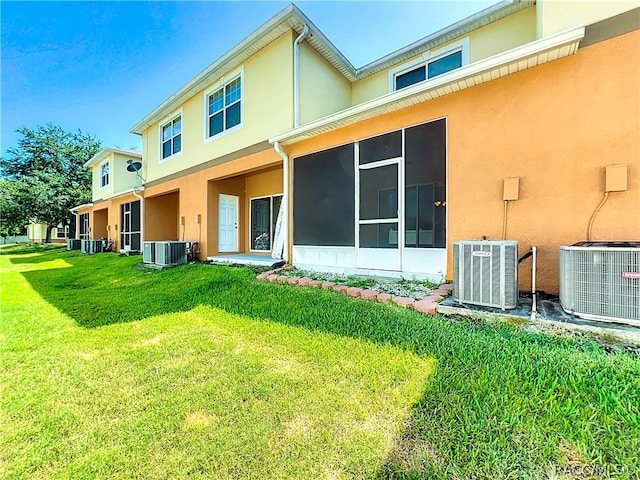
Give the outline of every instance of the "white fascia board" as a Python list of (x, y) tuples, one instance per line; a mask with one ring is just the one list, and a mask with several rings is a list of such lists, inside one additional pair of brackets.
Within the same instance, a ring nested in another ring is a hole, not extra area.
[(142, 152), (135, 150), (124, 149), (114, 148), (104, 148), (96, 154), (83, 165), (83, 167), (87, 168), (101, 162), (108, 154), (113, 153), (119, 153), (125, 155), (134, 156), (141, 159), (142, 157)]
[(105, 197), (104, 198), (103, 200), (108, 200), (116, 198), (125, 196), (137, 192), (144, 191), (145, 187), (141, 186), (142, 187), (136, 187), (121, 191)]
[(357, 78), (361, 79), (403, 62), (408, 59), (468, 34), (473, 31), (534, 5), (536, 1), (530, 0), (519, 1), (509, 0), (504, 0), (446, 27), (389, 54), (362, 67), (357, 69)]
[(291, 144), (356, 122), (377, 115), (393, 111), (423, 102), (532, 67), (574, 54), (578, 50), (578, 45), (585, 33), (585, 26), (579, 26), (527, 44), (468, 65), (439, 76), (435, 78), (382, 96), (308, 123), (300, 127), (269, 138), (271, 145), (277, 142), (283, 145)]
[(143, 130), (154, 124), (162, 117), (210, 85), (227, 72), (236, 68), (252, 55), (260, 50), (287, 31), (291, 29), (299, 33), (303, 30), (304, 25), (308, 25), (311, 35), (307, 41), (326, 58), (339, 71), (349, 78), (355, 80), (355, 69), (339, 51), (296, 5), (290, 4), (255, 31), (201, 72), (162, 103), (130, 129), (130, 133), (141, 134)]
[(94, 206), (93, 205), (93, 203), (86, 203), (88, 204), (83, 204), (72, 208), (69, 210), (70, 212), (74, 213), (81, 209)]

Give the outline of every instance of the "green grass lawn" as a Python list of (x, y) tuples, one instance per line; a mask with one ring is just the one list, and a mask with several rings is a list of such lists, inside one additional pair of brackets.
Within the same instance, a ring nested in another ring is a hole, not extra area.
[(252, 270), (196, 264), (158, 271), (141, 269), (139, 257), (120, 257), (115, 254), (82, 256), (78, 252), (32, 248), (2, 248), (0, 259), (1, 316), (0, 325), (0, 478), (245, 478), (250, 479), (453, 478), (640, 478), (640, 359), (623, 352), (608, 354), (592, 343), (532, 334), (508, 325), (492, 326), (462, 321), (454, 323), (397, 307), (352, 299), (333, 292), (255, 281)]

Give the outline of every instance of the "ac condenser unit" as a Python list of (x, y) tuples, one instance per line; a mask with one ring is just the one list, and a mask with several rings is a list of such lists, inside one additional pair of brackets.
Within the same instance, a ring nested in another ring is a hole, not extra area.
[(103, 240), (81, 240), (81, 252), (85, 254), (90, 254), (101, 253), (103, 250)]
[(453, 300), (459, 303), (479, 305), (505, 309), (511, 309), (517, 307), (518, 295), (517, 268), (518, 264), (518, 243), (514, 241), (455, 241), (454, 246), (454, 277)]
[(81, 240), (77, 239), (68, 239), (67, 242), (67, 250), (76, 250), (81, 249)]
[(146, 242), (146, 240), (143, 244), (143, 263), (150, 264), (155, 264), (156, 254), (155, 256), (156, 248), (155, 242)]
[(155, 263), (158, 265), (163, 266), (185, 264), (187, 263), (187, 242), (169, 241), (164, 242), (155, 242)]
[(560, 302), (565, 312), (574, 314), (582, 318), (602, 321), (619, 322), (640, 326), (640, 242), (580, 242), (570, 246), (560, 247)]

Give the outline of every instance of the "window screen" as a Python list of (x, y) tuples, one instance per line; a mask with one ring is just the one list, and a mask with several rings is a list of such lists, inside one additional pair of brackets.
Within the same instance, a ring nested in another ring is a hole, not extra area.
[(383, 160), (402, 157), (402, 131), (394, 132), (382, 135), (365, 140), (359, 142), (359, 164), (361, 165)]
[(355, 246), (355, 192), (354, 169), (354, 148), (351, 144), (294, 159), (293, 222), (293, 240), (296, 245), (340, 246)]
[(405, 141), (406, 155), (405, 180), (406, 187), (405, 194), (405, 245), (409, 247), (432, 248), (444, 248), (446, 244), (446, 123), (444, 119), (406, 129)]

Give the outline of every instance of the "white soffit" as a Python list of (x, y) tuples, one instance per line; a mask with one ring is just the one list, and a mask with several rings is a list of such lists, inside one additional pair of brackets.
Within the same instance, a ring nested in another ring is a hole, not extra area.
[(411, 106), (443, 96), (571, 55), (577, 52), (579, 43), (586, 33), (583, 25), (527, 44), (460, 68), (434, 78), (382, 96), (317, 120), (269, 139), (270, 143), (278, 142), (283, 145), (291, 144), (303, 140), (379, 115)]

